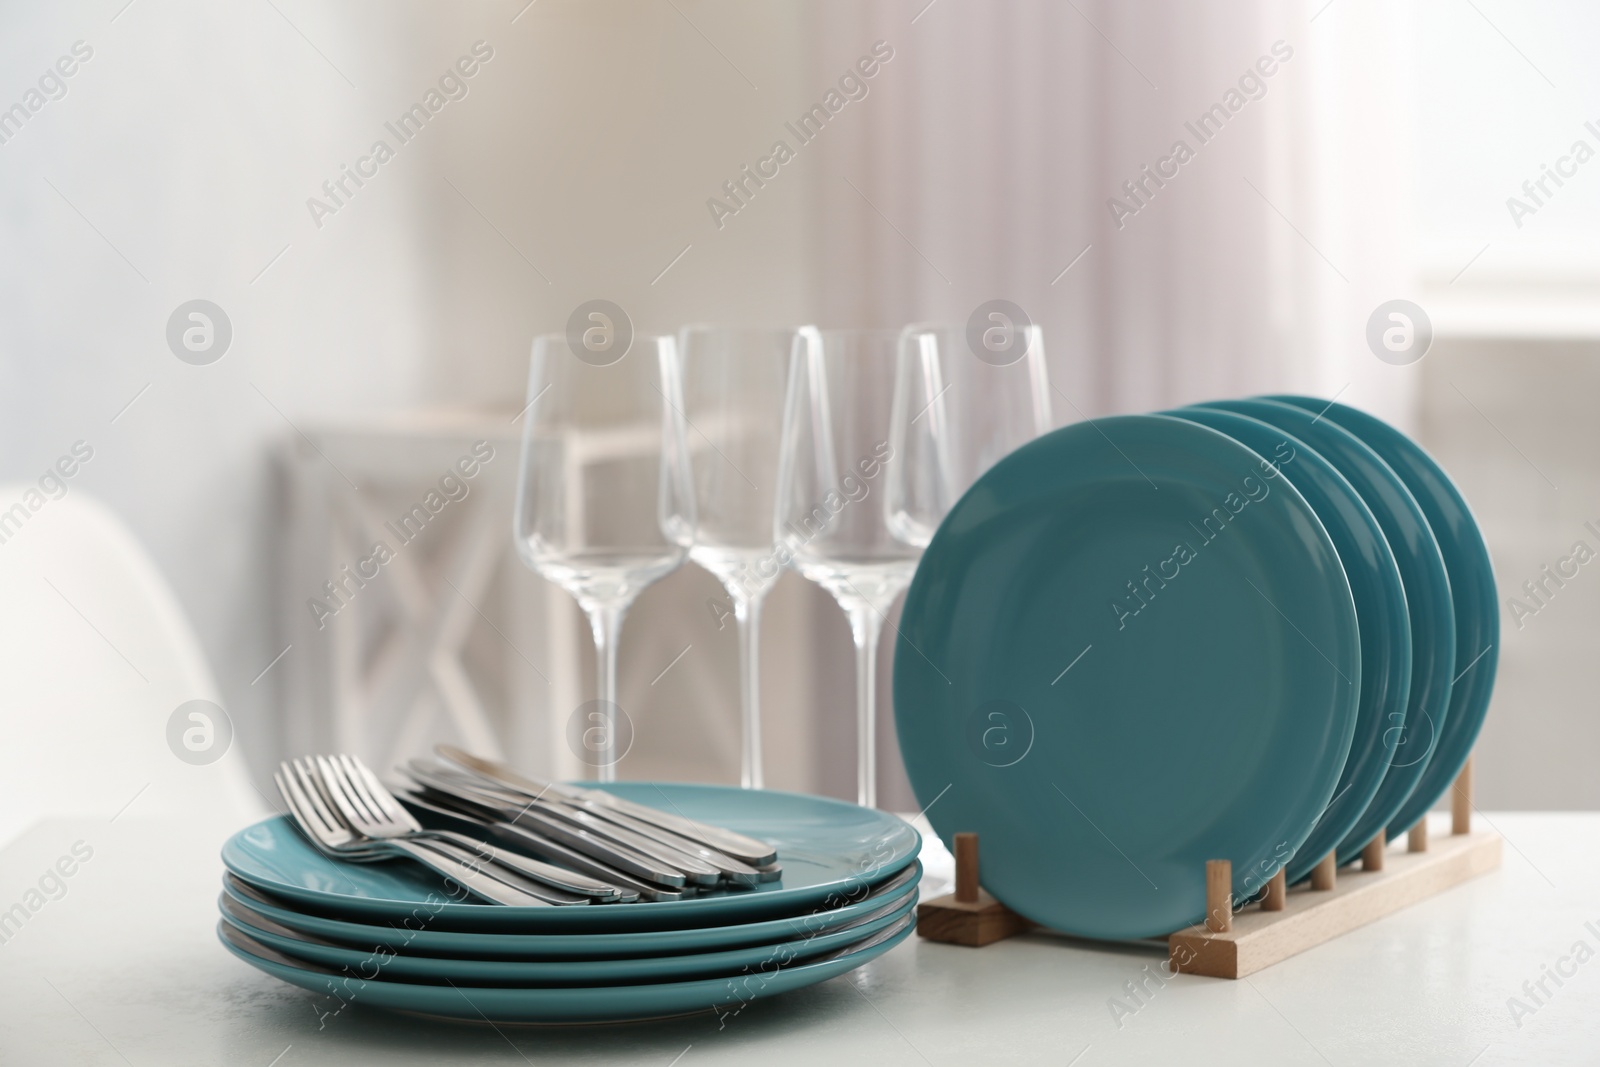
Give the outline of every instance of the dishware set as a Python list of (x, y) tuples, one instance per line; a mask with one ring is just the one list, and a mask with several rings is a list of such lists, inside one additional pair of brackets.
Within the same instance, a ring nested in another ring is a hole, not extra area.
[[(1263, 896), (1277, 909), (1285, 886), (1362, 857), (1376, 871), (1384, 841), (1412, 829), (1461, 775), (1487, 710), (1499, 650), (1494, 578), (1481, 532), (1447, 474), (1399, 430), (1343, 404), (1286, 395), (1080, 422), (1053, 432), (1041, 333), (1030, 325), (983, 353), (960, 328), (922, 324), (895, 331), (691, 327), (594, 359), (557, 334), (534, 342), (514, 527), (523, 560), (575, 596), (593, 624), (600, 678), (591, 731), (598, 785), (543, 783), (445, 745), (384, 782), (349, 755), (286, 761), (276, 779), (290, 813), (250, 827), (227, 842), (219, 934), (231, 952), (286, 981), (347, 1000), (442, 1017), (585, 1023), (717, 1010), (845, 973), (901, 942), (915, 926), (918, 834), (898, 818), (875, 811), (875, 649), (883, 620), (907, 585), (894, 662), (895, 722), (908, 776), (936, 831), (958, 854), (958, 893), (940, 917), (1006, 916), (974, 945), (1038, 924), (1089, 938), (1134, 939), (1178, 933)], [(624, 613), (640, 591), (691, 558), (723, 582), (739, 627), (743, 788), (617, 782), (616, 648)], [(857, 649), (858, 805), (762, 790), (758, 626), (762, 601), (786, 566), (828, 590), (848, 616)], [(1468, 866), (1498, 861), (1498, 840), (1458, 848)], [(976, 840), (982, 839), (985, 898), (977, 891)]]
[(225, 844), (219, 935), (228, 949), (249, 964), (301, 987), (351, 1002), (451, 1018), (554, 1023), (637, 1019), (710, 1010), (736, 1010), (748, 1001), (823, 980), (866, 963), (910, 935), (920, 871), (917, 832), (896, 817), (838, 801), (754, 789), (650, 783), (610, 783), (599, 788), (531, 781), (501, 766), (441, 745), (441, 759), (413, 761), (391, 785), (350, 756), (315, 757), (284, 763), (277, 780), (291, 811), (242, 830)]
[(895, 659), (895, 712), (900, 744), (913, 787), (942, 840), (970, 831), (982, 844), (984, 889), (1027, 920), (1081, 936), (1122, 939), (1169, 935), (1207, 916), (1207, 861), (1229, 860), (1233, 903), (1255, 900), (1281, 870), (1292, 885), (1322, 865), (1341, 865), (1412, 828), (1449, 789), (1466, 762), (1487, 710), (1499, 650), (1494, 580), (1484, 541), (1460, 494), (1437, 464), (1399, 431), (1346, 405), (1300, 397), (1269, 397), (1077, 423), (1035, 440), (993, 465), (951, 509), (929, 543), (906, 598)]

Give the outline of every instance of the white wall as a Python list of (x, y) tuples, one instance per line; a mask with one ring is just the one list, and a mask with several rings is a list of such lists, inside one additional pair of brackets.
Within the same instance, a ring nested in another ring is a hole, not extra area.
[[(258, 773), (277, 757), (273, 674), (253, 681), (279, 651), (269, 594), (280, 531), (268, 450), (304, 427), (429, 406), (519, 408), (530, 336), (561, 328), (574, 305), (601, 294), (627, 307), (641, 331), (663, 331), (693, 319), (802, 321), (809, 316), (803, 177), (719, 234), (703, 205), (728, 173), (769, 143), (776, 116), (797, 103), (799, 7), (696, 6), (693, 26), (670, 5), (542, 3), (534, 7), (367, 3), (334, 7), (283, 0), (274, 4), (113, 4), (11, 9), (0, 18), (0, 100), (7, 106), (80, 39), (93, 54), (0, 153), (0, 479), (31, 479), (80, 438), (96, 450), (70, 491), (97, 494), (130, 521), (190, 612)], [(682, 646), (659, 615), (717, 591), (709, 576), (688, 569), (645, 597), (629, 627), (624, 659), (647, 681)], [(668, 703), (713, 700), (733, 728), (733, 638), (700, 609), (701, 650), (652, 693)], [(232, 348), (210, 367), (180, 363), (164, 341), (167, 318), (178, 304), (200, 296), (220, 304), (233, 323)], [(385, 128), (480, 40), (493, 54), (415, 140), (402, 146)], [(806, 680), (774, 662), (777, 744), (797, 754), (791, 786), (811, 785), (799, 707)], [(395, 157), (319, 226), (306, 203), (382, 136)], [(728, 738), (717, 732), (665, 749), (665, 772), (714, 774)], [(773, 601), (774, 645), (815, 592), (791, 578)]]
[(1594, 555), (1600, 546), (1600, 492), (1600, 427), (1591, 410), (1600, 388), (1600, 344), (1594, 340), (1558, 342), (1507, 338), (1448, 338), (1424, 360), (1422, 440), (1454, 477), (1483, 529), (1493, 559), (1500, 596), (1501, 649), (1494, 696), (1475, 760), (1475, 787), (1484, 808), (1589, 809), (1600, 807), (1600, 780), (1593, 772), (1593, 755), (1600, 744), (1600, 723), (1593, 711), (1600, 671), (1593, 652), (1600, 634), (1600, 575), (1596, 563), (1580, 563), (1579, 541)]
[[(415, 210), (416, 160), (403, 160), (361, 207), (317, 232), (303, 204), (333, 164), (370, 136), (374, 100), (418, 81), (396, 47), (406, 35), (389, 20), (341, 21), (336, 9), (308, 7), (292, 16), (364, 89), (354, 90), (268, 5), (140, 4), (117, 14), (118, 5), (20, 6), (0, 18), (0, 97), (8, 106), (79, 39), (93, 50), (60, 99), (45, 106), (0, 149), (0, 355), (0, 469), (8, 479), (34, 476), (79, 438), (92, 443), (96, 456), (72, 482), (72, 491), (98, 495), (124, 516), (152, 552), (195, 622), (245, 745), (268, 736), (266, 685), (249, 685), (273, 656), (266, 584), (275, 524), (268, 493), (265, 445), (305, 420), (422, 401), (429, 350), (426, 258), (408, 220)], [(199, 296), (220, 304), (233, 323), (233, 344), (219, 363), (202, 367), (181, 363), (166, 346), (165, 323), (176, 305)], [(260, 278), (256, 277), (287, 244), (288, 251)]]

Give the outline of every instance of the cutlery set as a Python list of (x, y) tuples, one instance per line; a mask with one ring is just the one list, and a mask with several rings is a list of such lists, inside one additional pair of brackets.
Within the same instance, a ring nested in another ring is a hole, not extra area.
[(274, 779), (297, 824), (315, 844), (331, 857), (357, 862), (381, 861), (404, 855), (457, 882), (487, 901), (506, 905), (587, 904), (591, 898), (612, 899), (620, 895), (616, 887), (493, 847), (485, 841), (450, 830), (425, 830), (395, 800), (362, 763), (348, 756), (317, 757), (283, 763)]
[[(319, 847), (336, 858), (382, 860), (401, 854), (455, 879), (485, 901), (509, 905), (573, 905), (676, 899), (708, 888), (750, 886), (782, 878), (774, 851), (761, 841), (616, 800), (596, 790), (580, 791), (536, 783), (446, 745), (440, 749), (461, 761), (413, 760), (401, 770), (414, 787), (390, 790), (356, 757), (345, 755), (299, 759), (283, 763), (274, 778), (296, 824)], [(737, 857), (712, 846), (708, 840), (737, 853)]]

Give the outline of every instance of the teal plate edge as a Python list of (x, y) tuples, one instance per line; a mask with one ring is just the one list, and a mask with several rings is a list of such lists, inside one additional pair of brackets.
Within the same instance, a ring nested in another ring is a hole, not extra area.
[(880, 898), (869, 894), (839, 907), (780, 918), (686, 929), (600, 933), (550, 933), (524, 934), (490, 931), (457, 931), (429, 929), (430, 916), (409, 916), (398, 926), (380, 926), (295, 912), (281, 904), (258, 897), (259, 892), (246, 886), (244, 892), (224, 878), (223, 891), (238, 902), (291, 929), (353, 947), (378, 947), (441, 958), (572, 960), (586, 958), (624, 958), (687, 953), (777, 941), (834, 929), (874, 910), (886, 900), (917, 896), (922, 875), (920, 861), (914, 861), (906, 885)]
[[(781, 941), (668, 955), (595, 959), (543, 960), (466, 959), (410, 955), (376, 948), (365, 950), (262, 928), (250, 916), (223, 914), (224, 921), (285, 954), (338, 970), (349, 977), (424, 982), (452, 981), (467, 985), (560, 987), (615, 984), (626, 985), (694, 978), (726, 977), (776, 961), (783, 964), (846, 947), (904, 918), (917, 904), (915, 889), (881, 902), (864, 918), (835, 929), (819, 931)], [(265, 926), (279, 925), (263, 918)]]
[(1462, 493), (1439, 463), (1409, 436), (1375, 416), (1343, 404), (1287, 394), (1270, 399), (1327, 412), (1327, 417), (1364, 441), (1385, 459), (1412, 491), (1434, 531), (1449, 574), (1456, 620), (1458, 674), (1452, 684), (1450, 711), (1435, 752), (1419, 783), (1393, 820), (1387, 833), (1390, 841), (1406, 833), (1450, 789), (1470, 755), (1488, 712), (1497, 673), (1500, 623), (1497, 586), (1491, 557), (1480, 527)]
[(248, 953), (225, 939), (226, 923), (219, 919), (216, 931), (225, 948), (243, 962), (285, 982), (327, 996), (327, 1013), (317, 1010), (320, 1017), (339, 1014), (351, 1006), (369, 1006), (450, 1021), (574, 1025), (650, 1020), (714, 1012), (724, 1021), (738, 1015), (750, 1002), (816, 984), (856, 969), (903, 943), (914, 931), (914, 922), (887, 940), (856, 953), (732, 978), (628, 986), (539, 989), (473, 987), (470, 995), (457, 987), (354, 979), (282, 965)]
[(1377, 792), (1393, 756), (1397, 723), (1403, 723), (1411, 681), (1412, 661), (1410, 619), (1401, 575), (1393, 552), (1372, 510), (1339, 470), (1302, 439), (1281, 428), (1240, 413), (1195, 406), (1169, 412), (1176, 417), (1193, 419), (1230, 435), (1280, 465), (1284, 477), (1299, 489), (1322, 519), (1344, 564), (1357, 608), (1362, 655), (1361, 700), (1356, 736), (1334, 797), (1285, 869), (1290, 885), (1302, 879), (1353, 830)]

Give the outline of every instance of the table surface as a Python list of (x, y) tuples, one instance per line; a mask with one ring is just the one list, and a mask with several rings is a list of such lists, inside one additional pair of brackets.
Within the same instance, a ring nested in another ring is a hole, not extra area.
[[(848, 976), (752, 1005), (723, 1025), (711, 1013), (660, 1023), (584, 1028), (453, 1026), (355, 1006), (328, 1015), (332, 1003), (247, 967), (220, 947), (214, 932), (223, 828), (168, 822), (45, 821), (0, 851), (0, 915), (19, 902), (33, 912), (19, 928), (0, 927), (0, 1064), (211, 1065), (274, 1067), (484, 1063), (698, 1065), (1047, 1063), (1091, 1067), (1110, 1064), (1442, 1064), (1600, 1064), (1600, 893), (1600, 813), (1488, 815), (1507, 843), (1502, 869), (1238, 982), (1181, 975), (1162, 984), (1151, 977), (1165, 954), (1157, 944), (1107, 945), (1033, 934), (978, 950), (911, 940)], [(57, 884), (46, 872), (71, 869)]]

